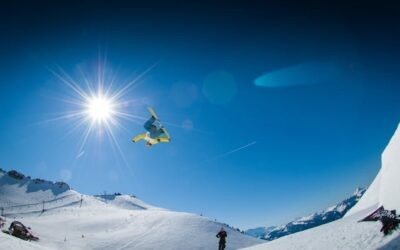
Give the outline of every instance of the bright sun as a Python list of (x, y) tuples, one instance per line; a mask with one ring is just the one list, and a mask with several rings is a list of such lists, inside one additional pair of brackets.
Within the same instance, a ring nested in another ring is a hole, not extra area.
[(141, 124), (145, 118), (132, 114), (130, 109), (136, 103), (140, 103), (142, 99), (134, 99), (124, 100), (123, 98), (133, 87), (138, 86), (140, 80), (153, 66), (149, 68), (135, 78), (123, 84), (116, 85), (117, 79), (117, 75), (108, 74), (105, 69), (105, 62), (97, 65), (98, 72), (92, 76), (87, 74), (80, 68), (81, 73), (80, 80), (76, 81), (60, 68), (59, 71), (49, 70), (72, 91), (63, 99), (69, 108), (75, 107), (67, 112), (47, 121), (56, 121), (64, 119), (72, 124), (71, 132), (81, 127), (84, 127), (79, 146), (77, 159), (85, 152), (85, 147), (90, 147), (87, 143), (91, 137), (101, 138), (106, 137), (111, 143), (112, 148), (117, 152), (117, 150), (124, 161), (125, 159), (115, 134), (115, 129), (123, 129), (127, 131), (123, 124), (123, 120), (129, 120)]
[(91, 98), (87, 100), (87, 112), (91, 119), (96, 122), (100, 123), (102, 122), (106, 122), (110, 119), (111, 119), (114, 112), (113, 109), (113, 102), (108, 98), (105, 96), (99, 95), (97, 96), (91, 97)]
[(84, 151), (85, 145), (91, 136), (95, 136), (98, 138), (105, 136), (109, 139), (113, 148), (118, 151), (123, 156), (114, 131), (116, 129), (126, 129), (123, 125), (122, 120), (129, 120), (141, 124), (145, 118), (126, 112), (133, 107), (136, 103), (140, 103), (141, 99), (134, 99), (124, 100), (123, 98), (131, 89), (139, 84), (142, 77), (156, 65), (150, 67), (133, 79), (123, 84), (117, 82), (117, 76), (108, 73), (112, 71), (106, 71), (105, 62), (97, 64), (98, 71), (91, 75), (87, 74), (80, 68), (81, 77), (79, 81), (74, 80), (72, 76), (69, 76), (61, 67), (58, 71), (50, 70), (53, 74), (72, 91), (64, 100), (70, 107), (74, 106), (74, 109), (47, 121), (65, 119), (73, 124), (72, 131), (82, 126), (86, 128), (81, 136), (81, 141), (78, 154)]

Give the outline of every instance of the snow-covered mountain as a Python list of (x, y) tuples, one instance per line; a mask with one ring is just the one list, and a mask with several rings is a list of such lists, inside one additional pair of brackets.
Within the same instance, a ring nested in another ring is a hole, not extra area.
[[(194, 249), (215, 249), (218, 245), (218, 240), (215, 236), (219, 229), (226, 225), (207, 218), (189, 213), (171, 211), (149, 205), (134, 196), (117, 194), (93, 196), (81, 194), (71, 189), (65, 182), (53, 182), (27, 177), (15, 171), (8, 172), (0, 170), (0, 208), (7, 221), (6, 227), (15, 219), (32, 228), (33, 234), (41, 239), (37, 242), (27, 242), (0, 232), (0, 249), (140, 249), (161, 249), (165, 250)], [(236, 249), (261, 243), (262, 241), (246, 235), (227, 227), (228, 236), (227, 249)]]
[(302, 217), (283, 225), (276, 227), (262, 227), (254, 229), (250, 229), (245, 231), (246, 234), (262, 239), (270, 241), (284, 236), (306, 230), (323, 224), (328, 223), (341, 218), (355, 205), (362, 196), (366, 189), (362, 188), (358, 188), (351, 197), (344, 200), (338, 204), (327, 209), (321, 212), (314, 213), (305, 217)]
[(348, 211), (344, 217), (333, 222), (297, 233), (280, 238), (270, 242), (247, 248), (248, 250), (289, 249), (349, 249), (347, 250), (376, 249), (382, 250), (391, 249), (400, 249), (400, 235), (398, 230), (389, 235), (385, 236), (380, 232), (381, 222), (357, 222), (361, 219), (365, 217), (382, 205), (387, 209), (400, 211), (400, 196), (397, 194), (400, 189), (400, 148), (400, 125), (396, 131), (382, 155), (381, 168), (376, 177), (365, 193), (356, 205)]
[(266, 234), (267, 236), (267, 234), (277, 228), (275, 227), (277, 226), (273, 226), (269, 227), (259, 227), (251, 229), (245, 230), (244, 233), (251, 236), (261, 239), (263, 239)]

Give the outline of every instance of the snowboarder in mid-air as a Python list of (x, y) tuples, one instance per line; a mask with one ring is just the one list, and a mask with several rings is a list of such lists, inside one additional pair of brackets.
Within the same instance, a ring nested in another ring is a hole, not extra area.
[(216, 236), (218, 239), (219, 237), (219, 246), (218, 250), (224, 250), (226, 245), (226, 241), (227, 233), (224, 229), (223, 226)]
[(148, 110), (149, 111), (151, 115), (150, 119), (145, 122), (144, 127), (147, 131), (146, 133), (142, 134), (136, 136), (133, 140), (135, 143), (141, 140), (145, 140), (146, 142), (146, 146), (151, 147), (151, 146), (160, 142), (170, 142), (170, 138), (169, 134), (161, 123), (157, 116), (152, 108), (149, 107)]

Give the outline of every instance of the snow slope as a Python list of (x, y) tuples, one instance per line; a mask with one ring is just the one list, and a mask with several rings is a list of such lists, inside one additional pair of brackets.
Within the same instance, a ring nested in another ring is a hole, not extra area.
[(251, 229), (246, 231), (245, 233), (254, 236), (258, 238), (267, 240), (271, 241), (284, 236), (302, 231), (334, 221), (343, 217), (347, 211), (349, 211), (357, 202), (361, 198), (365, 191), (366, 190), (362, 188), (358, 188), (352, 196), (342, 201), (336, 205), (332, 206), (325, 210), (320, 212), (314, 213), (310, 215), (296, 219), (286, 224), (276, 227), (272, 227), (264, 228)]
[(304, 231), (283, 237), (273, 241), (244, 249), (251, 250), (264, 250), (275, 249), (284, 250), (288, 249), (305, 250), (337, 249), (344, 250), (356, 250), (361, 249), (365, 250), (374, 249), (400, 249), (397, 244), (397, 248), (385, 248), (397, 240), (399, 241), (398, 232), (383, 238), (383, 234), (379, 232), (381, 226), (380, 223), (357, 223), (357, 220), (362, 218), (367, 214), (373, 211), (373, 209), (361, 211), (351, 216), (343, 218), (327, 224)]
[(400, 209), (400, 199), (398, 192), (400, 189), (400, 182), (398, 181), (400, 177), (400, 126), (399, 126), (382, 155), (382, 165), (380, 170), (373, 182), (357, 204), (347, 213), (345, 217), (336, 221), (318, 227), (294, 234), (263, 244), (244, 249), (255, 250), (280, 249), (347, 249), (352, 250), (363, 249), (400, 249), (400, 235), (398, 230), (388, 236), (385, 236), (380, 232), (381, 222), (358, 222), (376, 209), (379, 205), (383, 205), (387, 209), (396, 209), (399, 213)]
[(133, 210), (154, 209), (162, 209), (160, 208), (149, 205), (138, 199), (135, 196), (129, 195), (113, 194), (111, 195), (97, 195), (93, 196), (104, 202), (108, 204), (111, 204), (115, 206), (120, 208), (124, 208)]
[[(37, 242), (26, 242), (0, 232), (0, 249), (140, 249), (177, 249), (215, 249), (218, 244), (216, 234), (223, 224), (216, 222), (204, 217), (188, 213), (176, 212), (151, 206), (132, 196), (126, 195), (114, 195), (98, 196), (82, 195), (64, 186), (61, 193), (58, 184), (47, 182), (36, 183), (32, 180), (25, 177), (21, 179), (14, 179), (2, 170), (0, 176), (0, 207), (5, 207), (4, 213), (7, 218), (7, 227), (14, 218), (32, 228), (33, 234), (41, 239)], [(236, 249), (257, 244), (263, 241), (242, 234), (230, 228), (226, 228), (228, 233), (227, 249)], [(43, 213), (43, 199), (45, 208)]]
[(65, 183), (61, 182), (52, 183), (54, 182), (47, 181), (40, 179), (31, 179), (29, 176), (27, 177), (22, 174), (15, 171), (9, 171), (8, 174), (3, 170), (0, 169), (0, 206), (17, 206), (20, 204), (33, 204), (41, 202), (44, 200), (53, 200), (57, 198), (72, 196), (77, 195), (77, 193), (71, 190), (69, 186)]
[(386, 209), (391, 210), (395, 209), (400, 212), (400, 196), (397, 194), (400, 189), (400, 180), (399, 182), (400, 174), (400, 124), (395, 134), (391, 139), (388, 145), (382, 155), (382, 167), (370, 187), (357, 205), (346, 214), (347, 217), (359, 211), (369, 207), (383, 205)]

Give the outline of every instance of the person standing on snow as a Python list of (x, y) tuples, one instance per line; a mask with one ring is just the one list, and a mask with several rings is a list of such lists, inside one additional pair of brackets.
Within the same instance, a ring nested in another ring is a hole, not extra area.
[(219, 250), (224, 250), (226, 245), (226, 240), (227, 234), (223, 227), (222, 227), (218, 234), (217, 233), (216, 237), (219, 238)]

